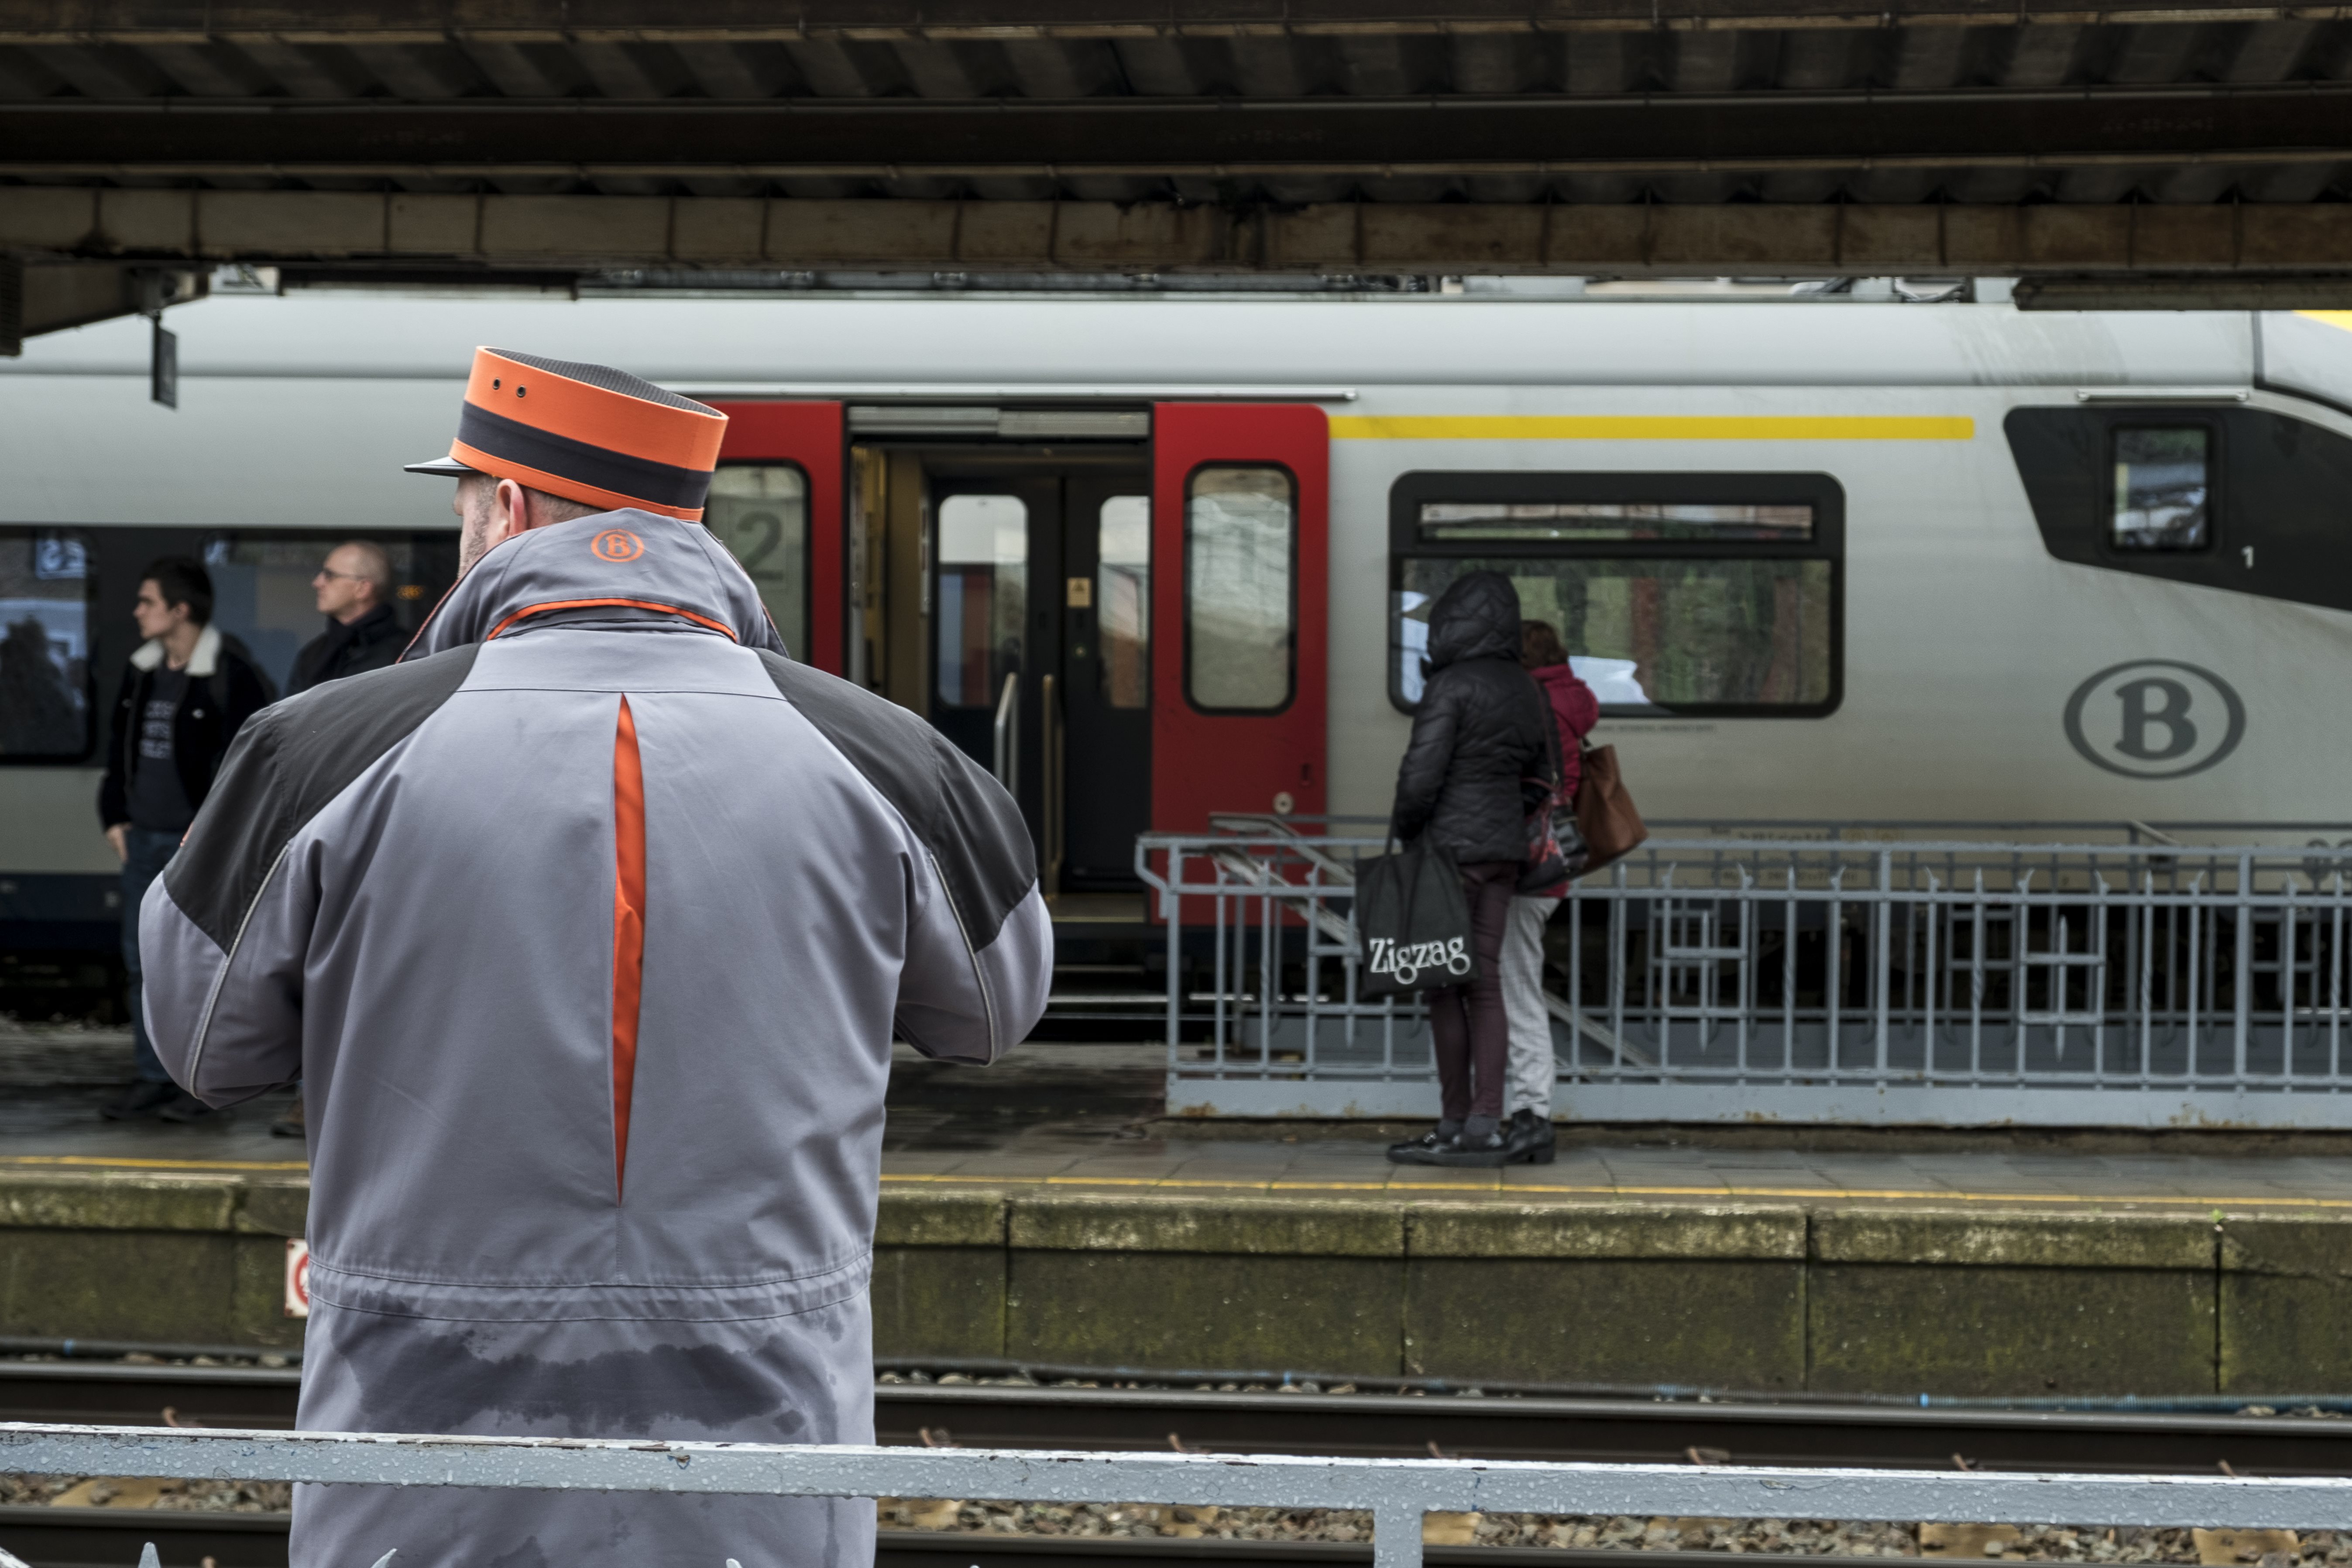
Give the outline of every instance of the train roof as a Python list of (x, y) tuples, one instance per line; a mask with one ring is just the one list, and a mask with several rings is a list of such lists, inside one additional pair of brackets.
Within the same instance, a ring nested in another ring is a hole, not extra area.
[[(183, 377), (462, 380), (473, 347), (486, 343), (616, 364), (683, 389), (737, 395), (936, 395), (962, 385), (989, 397), (1093, 392), (1139, 397), (1256, 388), (1335, 401), (1363, 388), (1417, 385), (1732, 384), (2247, 384), (2293, 366), (2286, 384), (2352, 403), (2352, 333), (2321, 312), (2021, 312), (2003, 303), (1879, 304), (1808, 300), (1538, 300), (1506, 294), (1245, 297), (925, 294), (567, 297), (323, 290), (214, 297), (170, 311)], [(20, 359), (0, 361), (0, 377), (147, 376), (148, 324), (128, 318), (29, 340)]]

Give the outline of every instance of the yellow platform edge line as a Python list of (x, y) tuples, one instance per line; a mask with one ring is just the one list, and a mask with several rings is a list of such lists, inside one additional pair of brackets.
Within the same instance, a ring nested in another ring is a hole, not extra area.
[(886, 1184), (1175, 1188), (1204, 1188), (1274, 1192), (1462, 1192), (1592, 1196), (1664, 1196), (1727, 1199), (1756, 1198), (1804, 1198), (2085, 1205), (2159, 1204), (2202, 1208), (2257, 1206), (2320, 1209), (2352, 1208), (2352, 1198), (2236, 1196), (2149, 1194), (1984, 1193), (1939, 1189), (1853, 1189), (1822, 1187), (1621, 1185), (1507, 1183), (1493, 1178), (1439, 1183), (1307, 1181), (1068, 1175), (992, 1175), (972, 1173), (922, 1173), (884, 1172), (880, 1179)]
[(1897, 440), (1966, 441), (1975, 437), (1975, 420), (1966, 416), (1334, 416), (1329, 420), (1329, 434), (1334, 440)]
[(226, 1161), (197, 1158), (184, 1159), (64, 1155), (0, 1155), (0, 1165), (139, 1169), (280, 1171), (307, 1172), (308, 1164), (303, 1161), (281, 1162)]
[[(1476, 1177), (1447, 1182), (1370, 1182), (1189, 1178), (1180, 1176), (1003, 1175), (883, 1172), (883, 1184), (1117, 1187), (1150, 1189), (1285, 1192), (1450, 1192), (1615, 1197), (1797, 1198), (2082, 1205), (2160, 1204), (2196, 1208), (2263, 1207), (2313, 1209), (2352, 1209), (2352, 1198), (2147, 1194), (1987, 1193), (1937, 1189), (1853, 1189), (1828, 1187), (1639, 1185), (1505, 1183), (1498, 1177)], [(0, 1155), (0, 1166), (133, 1170), (305, 1172), (305, 1163), (60, 1155)]]

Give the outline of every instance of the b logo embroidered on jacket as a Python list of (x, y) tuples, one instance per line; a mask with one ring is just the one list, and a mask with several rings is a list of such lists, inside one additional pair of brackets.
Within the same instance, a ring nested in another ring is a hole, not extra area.
[(615, 528), (601, 531), (592, 542), (592, 552), (606, 562), (624, 563), (635, 561), (645, 553), (645, 546), (638, 535), (627, 530)]

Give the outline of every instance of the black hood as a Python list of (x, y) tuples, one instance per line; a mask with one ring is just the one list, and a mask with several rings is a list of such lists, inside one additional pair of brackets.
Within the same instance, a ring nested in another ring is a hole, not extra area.
[(1465, 659), (1502, 657), (1517, 661), (1521, 647), (1521, 610), (1511, 579), (1497, 571), (1475, 571), (1455, 580), (1437, 601), (1429, 618), (1428, 661), (1433, 671)]

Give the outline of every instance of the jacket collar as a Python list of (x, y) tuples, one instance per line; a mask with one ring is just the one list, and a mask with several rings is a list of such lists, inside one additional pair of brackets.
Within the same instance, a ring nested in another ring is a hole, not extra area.
[(339, 646), (352, 642), (373, 640), (391, 635), (395, 612), (390, 604), (379, 604), (347, 624), (330, 616), (325, 634), (331, 642)]
[[(207, 625), (203, 627), (184, 673), (194, 679), (207, 679), (217, 672), (223, 638), (215, 626)], [(131, 654), (131, 664), (142, 671), (152, 671), (163, 665), (166, 655), (161, 639), (149, 639)]]
[(402, 658), (411, 659), (522, 630), (542, 616), (590, 613), (608, 626), (614, 619), (698, 627), (745, 646), (785, 652), (753, 584), (731, 556), (702, 525), (632, 509), (579, 518), (509, 537), (484, 555), (438, 605)]

